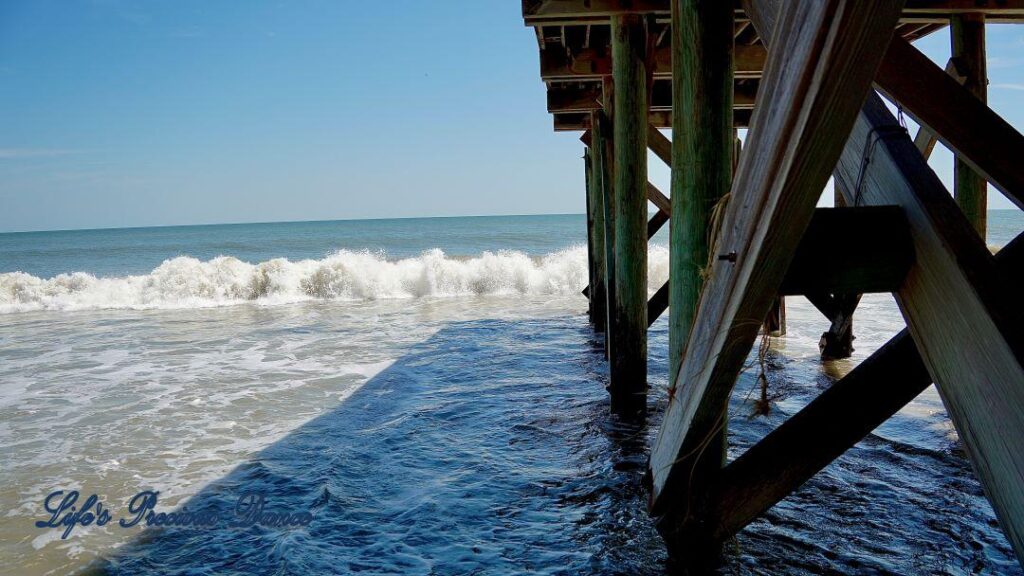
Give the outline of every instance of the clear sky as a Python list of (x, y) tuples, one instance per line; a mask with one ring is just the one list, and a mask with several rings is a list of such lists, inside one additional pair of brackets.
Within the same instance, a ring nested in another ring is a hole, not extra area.
[[(486, 214), (582, 213), (584, 207), (582, 148), (577, 134), (553, 132), (538, 71), (536, 40), (520, 18), (520, 2), (509, 0), (230, 2), (183, 0), (172, 2), (6, 0), (0, 3), (0, 231), (234, 222)], [(990, 105), (1020, 129), (1024, 124), (1024, 26), (989, 26)], [(948, 32), (940, 32), (918, 44), (943, 66), (948, 56)], [(949, 154), (938, 149), (932, 164), (947, 183), (952, 168)], [(668, 169), (652, 157), (651, 180), (667, 189)], [(1011, 206), (994, 192), (991, 207)]]

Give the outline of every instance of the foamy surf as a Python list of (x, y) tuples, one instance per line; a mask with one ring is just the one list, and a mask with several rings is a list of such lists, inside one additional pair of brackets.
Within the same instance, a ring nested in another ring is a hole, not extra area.
[[(79, 271), (46, 279), (20, 272), (0, 274), (0, 314), (40, 310), (136, 309), (172, 309), (211, 307), (251, 303), (270, 305), (315, 300), (355, 301), (398, 298), (482, 296), (487, 295), (576, 295), (588, 283), (587, 247), (578, 245), (535, 258), (518, 251), (484, 252), (472, 258), (452, 258), (439, 249), (427, 250), (417, 257), (393, 260), (378, 252), (340, 250), (322, 259), (293, 261), (278, 257), (255, 265), (226, 255), (203, 261), (187, 256), (167, 260), (148, 274), (106, 278)], [(652, 291), (667, 279), (668, 253), (664, 247), (651, 246), (649, 264)]]

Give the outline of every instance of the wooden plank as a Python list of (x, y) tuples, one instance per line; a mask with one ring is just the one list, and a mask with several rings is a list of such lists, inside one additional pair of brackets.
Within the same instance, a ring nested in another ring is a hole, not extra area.
[[(606, 23), (611, 14), (628, 12), (656, 15), (659, 22), (668, 20), (670, 9), (670, 0), (523, 0), (522, 12), (526, 25)], [(951, 14), (966, 13), (985, 13), (991, 22), (1014, 22), (1024, 19), (1024, 0), (908, 0), (903, 8), (900, 22), (947, 22)], [(744, 17), (743, 10), (737, 10), (737, 18)]]
[(669, 282), (665, 282), (651, 298), (648, 303), (647, 310), (648, 310), (647, 321), (648, 328), (662, 315), (669, 305)]
[(895, 39), (890, 45), (883, 64), (876, 77), (877, 88), (902, 106), (905, 112), (921, 125), (928, 128), (946, 146), (1018, 206), (1024, 209), (1024, 170), (1020, 170), (1020, 159), (1024, 157), (1024, 137), (1020, 133), (910, 44), (900, 39)]
[[(585, 131), (592, 128), (589, 113), (559, 113), (553, 115), (553, 125), (555, 131)], [(672, 128), (672, 112), (659, 112), (655, 111), (648, 114), (648, 120), (651, 125), (657, 128)], [(749, 126), (752, 115), (752, 110), (746, 109), (735, 109), (734, 114), (734, 128), (745, 128)]]
[(671, 140), (661, 133), (659, 129), (652, 124), (648, 124), (648, 146), (652, 152), (670, 168), (672, 165), (672, 144)]
[(653, 204), (662, 212), (669, 215), (671, 214), (671, 200), (663, 194), (656, 186), (648, 181), (647, 184), (647, 199)]
[[(932, 153), (935, 145), (938, 141), (935, 135), (926, 127), (921, 126), (918, 130), (917, 134), (914, 139), (914, 143), (925, 159), (928, 159)], [(966, 77), (958, 68), (955, 60), (951, 59), (946, 64), (945, 72), (955, 79), (958, 83), (962, 84), (966, 81)]]
[[(951, 34), (952, 56), (963, 70), (965, 77), (964, 88), (969, 91), (982, 103), (987, 102), (987, 72), (985, 46), (985, 19), (983, 14), (956, 14), (951, 20), (950, 30)], [(970, 223), (984, 240), (986, 236), (987, 212), (987, 184), (983, 177), (972, 169), (964, 160), (954, 158), (954, 197)]]
[[(725, 539), (737, 532), (762, 513), (786, 497), (897, 412), (932, 384), (932, 380), (907, 330), (903, 330), (845, 376), (726, 467), (714, 483), (715, 489), (709, 516), (714, 523), (713, 533), (717, 539)], [(1001, 273), (1007, 275), (1007, 281), (1019, 289), (1024, 289), (1024, 236), (1020, 236), (995, 255)]]
[(802, 295), (818, 293), (891, 293), (900, 287), (914, 258), (913, 247), (906, 218), (900, 208), (893, 206), (849, 207), (847, 208), (817, 208), (794, 256), (779, 290), (781, 295)]
[[(547, 95), (547, 111), (551, 113), (576, 112), (587, 112), (601, 108), (602, 88), (600, 83), (591, 81), (579, 82), (574, 81), (548, 84)], [(658, 79), (652, 84), (650, 111), (671, 111), (671, 80)], [(752, 109), (755, 104), (757, 81), (743, 81), (735, 84), (733, 106), (737, 109)]]
[(613, 100), (614, 168), (612, 194), (614, 215), (614, 259), (611, 264), (614, 270), (615, 296), (614, 306), (610, 309), (608, 330), (612, 335), (614, 346), (609, 357), (610, 369), (609, 388), (613, 409), (623, 413), (642, 413), (646, 411), (647, 365), (647, 241), (646, 235), (648, 187), (647, 172), (647, 22), (642, 16), (630, 14), (612, 16)]
[(660, 210), (659, 209), (651, 218), (648, 222), (647, 233), (648, 240), (654, 237), (657, 233), (669, 220), (669, 214)]
[[(572, 53), (561, 50), (545, 50), (540, 53), (540, 64), (541, 78), (546, 82), (561, 81), (597, 80), (612, 73), (612, 63), (611, 53), (606, 47), (593, 47)], [(747, 79), (760, 78), (767, 55), (765, 48), (761, 44), (755, 45), (737, 45), (735, 52), (735, 77)], [(653, 57), (653, 74), (655, 78), (671, 78), (671, 48), (664, 46), (655, 49)]]
[[(933, 378), (1004, 529), (1019, 558), (1024, 556), (1024, 415), (1024, 319), (995, 264), (992, 255), (880, 99), (870, 95), (835, 172), (849, 194), (846, 201), (864, 205), (892, 204), (903, 207), (910, 224), (916, 259), (896, 298), (924, 361)], [(873, 150), (867, 174), (861, 174), (864, 151), (870, 137)]]
[(642, 14), (658, 12), (668, 13), (668, 0), (522, 0), (522, 13), (524, 18), (535, 17), (553, 18), (579, 16), (602, 16), (607, 18), (614, 14), (624, 14), (629, 13)]
[(689, 472), (699, 458), (703, 441), (718, 429), (732, 389), (791, 260), (801, 236), (808, 225), (821, 189), (826, 183), (893, 32), (902, 2), (895, 0), (793, 0), (780, 9), (774, 38), (784, 39), (788, 49), (770, 52), (759, 96), (774, 106), (758, 106), (738, 168), (715, 252), (727, 258), (716, 260), (702, 297), (685, 356), (650, 458), (651, 510), (654, 514), (686, 509)]
[(713, 524), (711, 530), (714, 540), (724, 540), (737, 532), (758, 516), (787, 496), (923, 391), (931, 381), (915, 350), (913, 340), (905, 332), (883, 347), (804, 408), (724, 468), (715, 482), (708, 517)]

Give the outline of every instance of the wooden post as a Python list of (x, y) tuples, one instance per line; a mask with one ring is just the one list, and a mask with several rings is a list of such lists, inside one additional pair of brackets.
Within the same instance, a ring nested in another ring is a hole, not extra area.
[(591, 115), (592, 130), (591, 128), (593, 166), (592, 175), (594, 180), (592, 188), (598, 208), (595, 214), (595, 224), (596, 236), (595, 249), (598, 253), (596, 259), (595, 283), (590, 286), (592, 299), (598, 303), (601, 327), (605, 334), (605, 354), (609, 357), (613, 345), (611, 332), (608, 328), (611, 309), (614, 301), (614, 269), (612, 265), (614, 258), (613, 226), (614, 218), (611, 203), (612, 188), (611, 173), (611, 158), (612, 142), (606, 114), (601, 111), (593, 111)]
[[(592, 179), (591, 168), (591, 156), (589, 147), (585, 147), (584, 151), (585, 185), (586, 224), (587, 236), (588, 268), (588, 286), (595, 284), (595, 260), (594, 237), (594, 213), (595, 207), (591, 195), (591, 183)], [(588, 317), (593, 325), (595, 321), (595, 303), (588, 290), (586, 295), (588, 298)]]
[[(950, 26), (952, 46), (952, 56), (965, 75), (964, 86), (982, 102), (987, 102), (987, 81), (985, 35), (985, 14), (956, 14), (951, 17)], [(954, 195), (958, 204), (982, 239), (986, 239), (987, 201), (987, 184), (984, 178), (959, 157), (954, 160)]]
[(609, 331), (612, 335), (613, 347), (610, 357), (610, 389), (614, 410), (626, 413), (644, 412), (646, 407), (647, 345), (647, 114), (647, 49), (648, 43), (646, 18), (637, 14), (616, 14), (611, 19), (612, 67), (614, 85), (612, 115), (614, 150), (612, 205), (614, 213), (614, 273), (615, 295), (614, 306), (610, 311)]
[[(727, 2), (696, 2), (692, 0), (671, 0), (672, 86), (673, 113), (671, 199), (673, 219), (670, 223), (669, 381), (675, 382), (693, 326), (708, 264), (715, 207), (730, 190), (733, 172), (733, 151), (736, 141), (733, 119), (733, 54), (734, 6)], [(675, 510), (661, 518), (659, 529), (665, 537), (671, 553), (691, 567), (698, 567), (716, 555), (717, 547), (690, 535), (685, 510)], [(701, 468), (693, 470), (692, 481), (699, 486), (720, 469), (726, 456), (727, 432), (722, 425), (715, 432), (706, 449), (709, 458), (700, 459)]]
[(606, 265), (604, 197), (600, 173), (601, 169), (599, 147), (605, 143), (599, 142), (587, 148), (587, 177), (588, 217), (591, 261), (590, 289), (588, 293), (590, 301), (591, 321), (596, 332), (605, 332), (607, 309), (606, 287)]
[(694, 320), (708, 260), (712, 209), (729, 190), (732, 182), (734, 135), (732, 116), (733, 92), (733, 31), (734, 9), (729, 2), (695, 2), (691, 0), (672, 0), (672, 74), (673, 116), (671, 198), (673, 218), (670, 224), (670, 269), (669, 374), (675, 380)]
[[(849, 358), (854, 351), (853, 344), (855, 337), (853, 333), (853, 314), (861, 299), (861, 294), (808, 294), (808, 299), (832, 322), (829, 330), (823, 333), (819, 341), (819, 350), (823, 359), (840, 359)], [(834, 188), (834, 203), (837, 208), (848, 206), (839, 181), (837, 177), (833, 180)]]
[(776, 298), (768, 315), (765, 321), (765, 327), (769, 335), (773, 337), (780, 337), (786, 335), (786, 320), (785, 297), (780, 295)]

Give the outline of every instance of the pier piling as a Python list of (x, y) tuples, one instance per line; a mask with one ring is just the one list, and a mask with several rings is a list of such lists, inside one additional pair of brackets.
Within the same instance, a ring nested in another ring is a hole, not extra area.
[[(952, 58), (964, 75), (964, 86), (983, 103), (987, 102), (987, 75), (984, 14), (953, 14), (950, 24)], [(954, 158), (954, 196), (959, 206), (982, 239), (986, 239), (987, 199), (987, 184), (984, 178), (962, 159)]]
[(614, 306), (610, 311), (609, 328), (614, 346), (610, 355), (610, 388), (613, 406), (627, 412), (643, 412), (646, 406), (647, 368), (647, 123), (648, 44), (647, 21), (643, 16), (635, 14), (613, 15), (611, 22), (612, 71), (614, 84), (612, 114), (614, 146), (614, 168), (612, 192), (614, 214), (614, 273), (615, 295)]
[(608, 303), (606, 293), (606, 273), (607, 275), (605, 236), (605, 208), (602, 173), (603, 165), (599, 157), (600, 151), (593, 146), (587, 147), (587, 179), (588, 217), (590, 245), (590, 283), (587, 295), (590, 299), (591, 321), (596, 332), (605, 332)]

